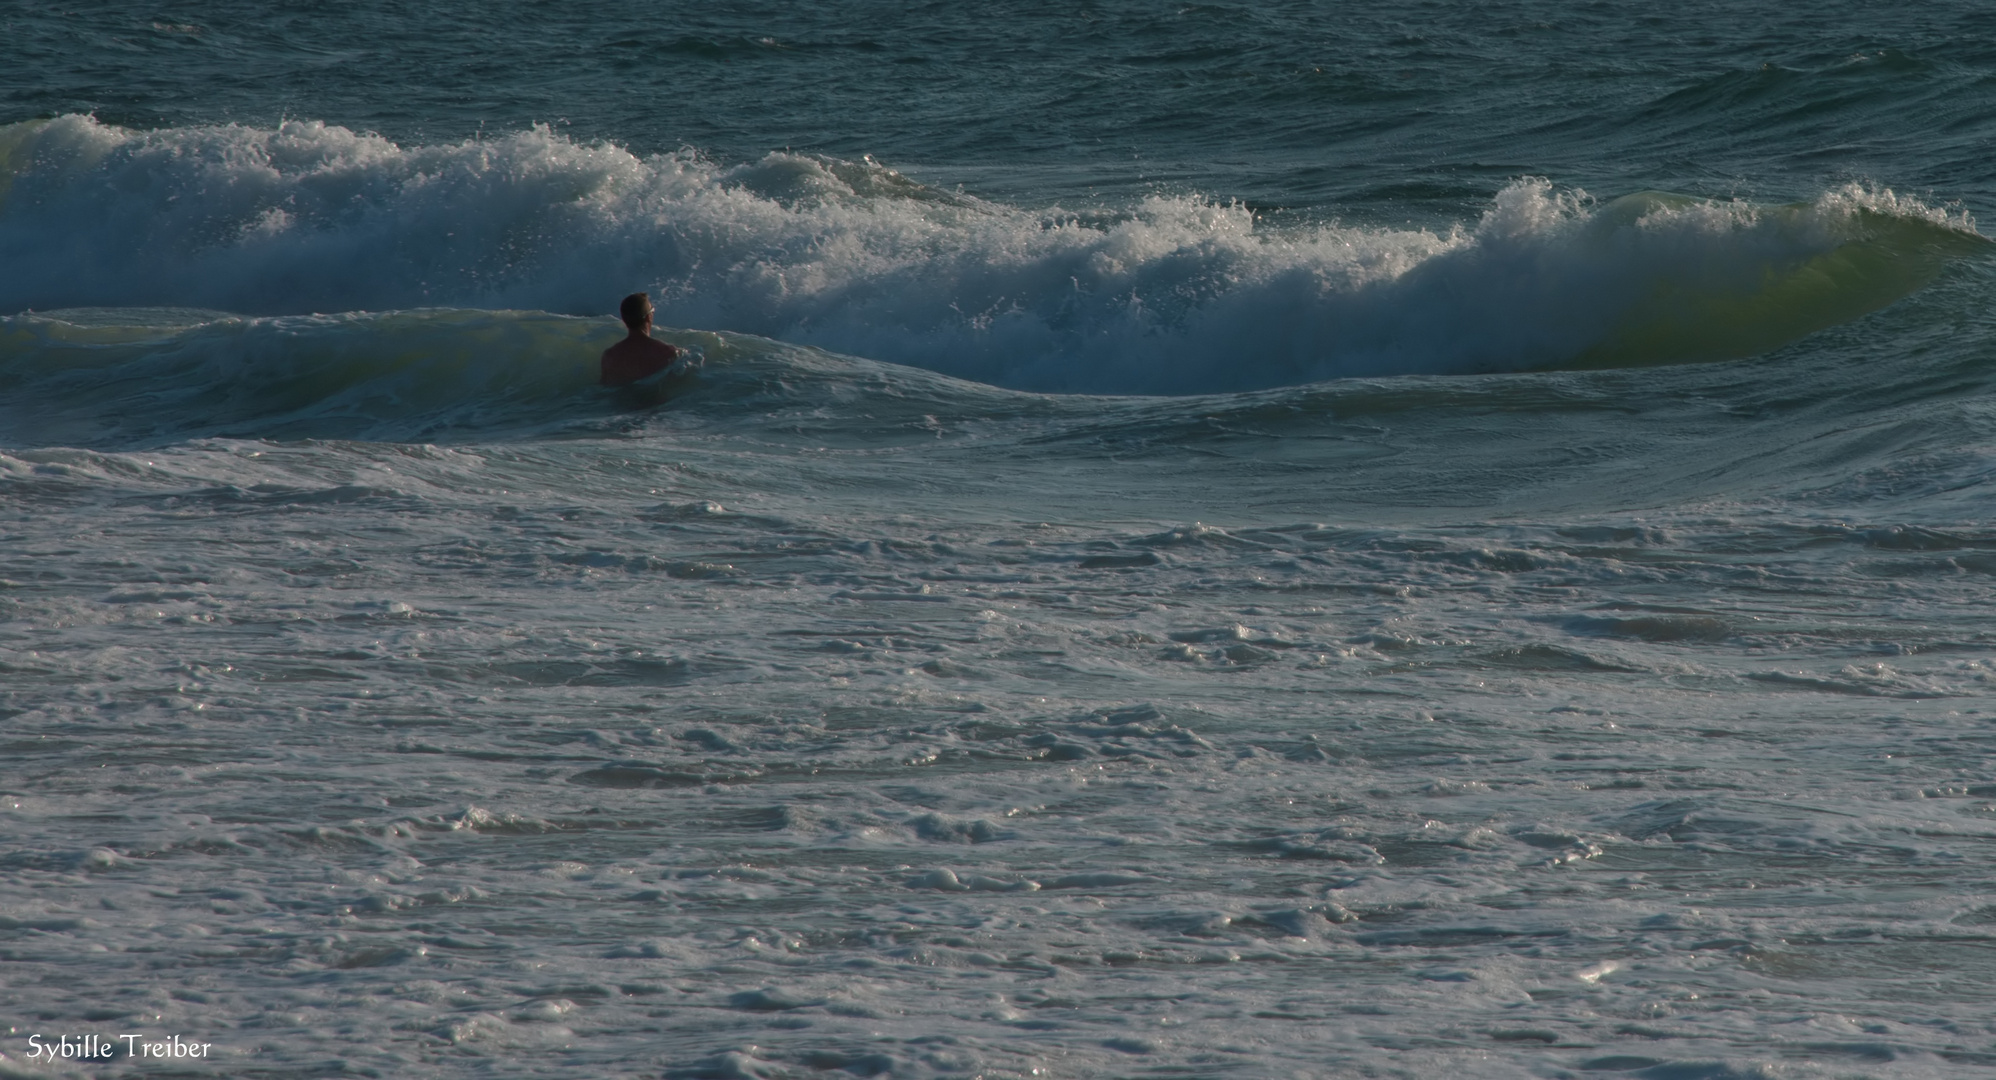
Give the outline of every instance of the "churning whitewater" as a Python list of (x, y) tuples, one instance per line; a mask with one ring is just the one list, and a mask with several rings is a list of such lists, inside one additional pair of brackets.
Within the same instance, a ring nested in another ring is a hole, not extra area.
[(0, 160), (18, 162), (0, 217), (0, 310), (143, 304), (269, 315), (465, 306), (588, 314), (635, 281), (655, 291), (662, 324), (730, 329), (1022, 389), (1122, 393), (1222, 393), (1357, 375), (1484, 372), (1734, 358), (1760, 352), (1893, 301), (1984, 244), (1966, 215), (1852, 184), (1782, 207), (1639, 193), (1602, 204), (1534, 178), (1511, 183), (1476, 220), (1435, 232), (1316, 224), (1265, 230), (1248, 208), (1195, 196), (1151, 196), (1116, 214), (1030, 211), (922, 186), (880, 166), (780, 153), (725, 169), (688, 152), (641, 159), (611, 144), (578, 145), (543, 128), (500, 139), (413, 148), (319, 123), (132, 132), (72, 115), (0, 131)]
[[(1996, 321), (1987, 219), (1996, 209), (1996, 38), (1978, 5), (1503, 5), (1133, 4), (997, 8), (653, 3), (604, 15), (503, 0), (471, 10), (375, 1), (287, 11), (120, 1), (0, 17), (0, 719), (0, 1076), (817, 1078), (1334, 1077), (1734, 1080), (1972, 1077), (1996, 1065)], [(694, 373), (661, 386), (601, 386), (619, 298), (644, 289)]]

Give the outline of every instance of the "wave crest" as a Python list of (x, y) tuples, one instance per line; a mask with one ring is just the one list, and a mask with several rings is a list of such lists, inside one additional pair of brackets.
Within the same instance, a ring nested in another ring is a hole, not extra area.
[(71, 116), (0, 128), (0, 308), (167, 305), (271, 315), (442, 306), (599, 313), (632, 288), (651, 288), (663, 323), (753, 333), (1020, 389), (1176, 394), (1252, 389), (1357, 375), (1488, 372), (1748, 356), (1877, 308), (1921, 286), (1954, 258), (1986, 247), (1969, 219), (1884, 190), (1851, 186), (1783, 207), (1640, 193), (1604, 204), (1529, 177), (1501, 191), (1480, 219), (1443, 232), (1324, 225), (1270, 229), (1245, 207), (1192, 196), (1151, 196), (1113, 215), (1022, 209), (924, 186), (882, 166), (780, 153), (730, 168), (688, 152), (640, 158), (612, 144), (578, 144), (543, 126), (491, 140), (411, 147), (319, 122), (129, 131)]

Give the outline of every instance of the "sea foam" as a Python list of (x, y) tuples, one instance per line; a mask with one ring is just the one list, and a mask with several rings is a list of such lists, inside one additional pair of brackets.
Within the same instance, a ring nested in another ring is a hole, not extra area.
[(726, 166), (690, 150), (641, 158), (611, 143), (579, 144), (544, 126), (489, 140), (412, 146), (318, 122), (130, 131), (74, 115), (0, 128), (0, 312), (52, 307), (166, 305), (271, 315), (449, 306), (598, 314), (635, 287), (653, 291), (661, 324), (747, 332), (1026, 390), (1190, 394), (1291, 385), (1344, 376), (1485, 372), (1726, 358), (1753, 354), (1892, 302), (1936, 275), (1950, 258), (1985, 247), (1968, 218), (1874, 187), (1848, 186), (1782, 207), (1641, 193), (1603, 203), (1530, 176), (1507, 185), (1476, 219), (1441, 231), (1321, 224), (1271, 228), (1246, 207), (1197, 195), (1153, 195), (1111, 214), (1009, 206), (919, 184), (884, 166), (781, 153)]

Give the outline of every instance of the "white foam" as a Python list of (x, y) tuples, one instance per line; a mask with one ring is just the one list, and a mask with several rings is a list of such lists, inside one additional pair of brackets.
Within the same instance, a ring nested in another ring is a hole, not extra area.
[(1141, 392), (1237, 390), (1354, 375), (1499, 371), (1567, 364), (1743, 355), (1887, 303), (1932, 276), (1935, 259), (1887, 259), (1825, 270), (1820, 260), (1879, 239), (1879, 223), (1965, 237), (1973, 223), (1887, 191), (1848, 187), (1781, 209), (1643, 195), (1603, 205), (1530, 177), (1505, 188), (1478, 220), (1441, 232), (1320, 225), (1270, 230), (1245, 207), (1190, 195), (1148, 197), (1107, 219), (1007, 206), (925, 188), (884, 167), (779, 154), (727, 168), (690, 151), (640, 158), (612, 144), (578, 144), (542, 126), (491, 141), (409, 147), (319, 122), (128, 131), (75, 115), (0, 129), (0, 309), (177, 304), (259, 314), (385, 310), (444, 305), (601, 313), (634, 287), (653, 291), (662, 324), (745, 331), (1024, 389)]

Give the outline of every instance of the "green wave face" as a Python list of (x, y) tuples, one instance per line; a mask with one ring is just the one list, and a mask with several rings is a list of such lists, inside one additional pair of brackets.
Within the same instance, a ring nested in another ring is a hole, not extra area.
[(13, 440), (126, 441), (216, 435), (371, 437), (514, 423), (563, 413), (595, 386), (595, 352), (616, 337), (606, 322), (542, 314), (441, 309), (377, 314), (253, 318), (187, 309), (81, 309), (0, 319), (0, 389), (13, 399), (6, 424)]
[[(1989, 254), (1993, 246), (1964, 218), (1947, 218), (1921, 207), (1850, 205), (1849, 193), (1837, 193), (1822, 200), (1755, 209), (1707, 202), (1665, 193), (1643, 192), (1615, 200), (1589, 221), (1589, 242), (1603, 247), (1627, 241), (1631, 232), (1651, 227), (1660, 220), (1699, 214), (1738, 234), (1739, 243), (1725, 262), (1693, 260), (1656, 279), (1616, 320), (1605, 338), (1560, 368), (1604, 368), (1735, 359), (1768, 352), (1815, 332), (1879, 310), (1925, 286), (1957, 260)], [(1751, 258), (1758, 242), (1770, 249), (1766, 258)]]

